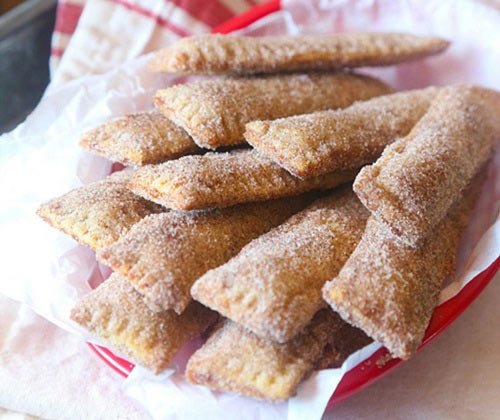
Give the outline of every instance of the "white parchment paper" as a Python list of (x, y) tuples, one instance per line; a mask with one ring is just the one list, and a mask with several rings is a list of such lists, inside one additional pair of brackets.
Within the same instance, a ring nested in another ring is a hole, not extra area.
[[(68, 318), (69, 311), (78, 298), (89, 291), (89, 282), (99, 280), (107, 275), (106, 269), (96, 264), (94, 253), (44, 224), (33, 215), (39, 204), (70, 189), (104, 177), (111, 169), (110, 162), (82, 151), (78, 146), (78, 139), (83, 131), (111, 118), (151, 107), (151, 97), (158, 88), (174, 83), (175, 78), (150, 74), (145, 70), (145, 57), (128, 63), (105, 75), (86, 77), (49, 90), (38, 107), (23, 125), (0, 139), (0, 293), (27, 304), (40, 314), (63, 328), (78, 334), (83, 334)], [(244, 31), (252, 34), (303, 33), (323, 33), (351, 30), (393, 30), (443, 36), (453, 41), (453, 45), (444, 55), (419, 62), (385, 69), (367, 70), (400, 89), (461, 82), (470, 82), (499, 89), (498, 64), (500, 60), (500, 16), (481, 4), (465, 1), (394, 1), (317, 0), (313, 1), (285, 1), (281, 12), (268, 16)], [(227, 394), (215, 393), (203, 388), (187, 384), (180, 370), (172, 369), (157, 377), (141, 368), (136, 368), (124, 383), (125, 392), (142, 403), (155, 418), (315, 419), (320, 417), (331, 395), (345, 372), (371, 355), (380, 347), (375, 343), (351, 356), (340, 369), (330, 369), (315, 373), (301, 385), (298, 395), (287, 403), (269, 404)], [(469, 281), (493, 262), (500, 252), (500, 223), (498, 216), (500, 193), (500, 157), (498, 153), (490, 166), (488, 181), (459, 251), (458, 274), (441, 294), (441, 302), (452, 297)], [(178, 357), (174, 366), (182, 366), (194, 344), (190, 344)]]

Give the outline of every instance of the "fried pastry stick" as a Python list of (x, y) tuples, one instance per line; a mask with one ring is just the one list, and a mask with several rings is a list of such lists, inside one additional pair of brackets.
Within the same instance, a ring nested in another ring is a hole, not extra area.
[(248, 242), (283, 222), (289, 217), (309, 204), (312, 198), (305, 196), (295, 198), (238, 206), (226, 209), (201, 212), (178, 212), (172, 211), (147, 217), (136, 225), (115, 243), (98, 254), (98, 259), (126, 278), (144, 297), (146, 303), (153, 311), (172, 309), (181, 314), (191, 301), (190, 289), (195, 280), (207, 271), (222, 264), (232, 257)]
[(357, 102), (344, 109), (323, 111), (268, 121), (255, 121), (247, 124), (244, 136), (247, 142), (291, 173), (300, 177), (312, 177), (339, 170), (358, 168), (377, 159), (387, 145), (408, 134), (415, 124), (425, 113), (439, 89), (431, 88), (401, 92)]
[(110, 278), (83, 298), (71, 311), (71, 319), (81, 325), (93, 336), (98, 338), (127, 357), (157, 373), (167, 368), (170, 362), (180, 348), (189, 340), (200, 335), (204, 331), (216, 321), (216, 314), (198, 303), (192, 303), (182, 315), (177, 315), (173, 311), (153, 312), (143, 303), (141, 295), (133, 289), (129, 282), (113, 272)]
[(110, 121), (84, 134), (79, 142), (81, 146), (108, 159), (125, 165), (140, 166), (157, 163), (177, 158), (184, 155), (195, 153), (200, 150), (186, 132), (174, 124), (157, 110), (128, 115)]
[(418, 247), (447, 213), (450, 207), (480, 168), (490, 157), (495, 138), (499, 137), (500, 127), (500, 118), (497, 111), (500, 105), (500, 93), (486, 89), (467, 86), (453, 86), (445, 88), (439, 93), (426, 114), (406, 137), (387, 147), (382, 155), (373, 165), (363, 168), (355, 180), (354, 189), (363, 203), (377, 219), (385, 224), (397, 235), (409, 245)]
[(241, 203), (262, 201), (301, 194), (308, 191), (331, 188), (354, 179), (359, 170), (344, 170), (306, 179), (302, 179), (295, 177), (268, 158), (251, 149), (221, 153), (209, 153), (198, 156), (188, 156), (158, 165), (144, 167), (139, 169), (131, 180), (129, 186), (133, 192), (155, 202), (177, 210), (188, 210), (227, 207)]
[(432, 37), (426, 37), (397, 33), (341, 33), (332, 35), (312, 36), (272, 36), (258, 37), (211, 35), (203, 35), (183, 39), (172, 46), (158, 52), (150, 64), (151, 70), (192, 74), (239, 74), (268, 73), (313, 70), (329, 70), (350, 67), (390, 65), (413, 60), (439, 53), (446, 49), (449, 43), (443, 39)]
[(338, 273), (360, 240), (369, 213), (357, 198), (350, 186), (335, 191), (328, 196), (318, 200), (301, 212), (293, 216), (281, 225), (251, 242), (237, 255), (225, 264), (208, 272), (195, 282), (191, 290), (193, 298), (252, 331), (260, 337), (283, 343), (291, 339), (308, 324), (315, 314), (324, 304), (321, 293), (322, 285)]
[(323, 297), (330, 305), (347, 322), (361, 329), (369, 336), (385, 345), (392, 356), (407, 359), (414, 353), (421, 342), (437, 301), (444, 279), (455, 271), (456, 255), (460, 235), (465, 228), (485, 175), (480, 174), (465, 194), (452, 208), (448, 214), (418, 250), (403, 243), (383, 224), (371, 216), (361, 241), (337, 277), (324, 285)]
[(209, 339), (206, 344), (193, 354), (187, 364), (186, 377), (192, 383), (202, 385), (218, 391), (227, 391), (258, 399), (277, 401), (286, 399), (294, 395), (300, 382), (317, 366), (340, 366), (351, 353), (367, 344), (370, 340), (362, 333), (347, 324), (336, 314), (329, 310), (324, 309), (319, 312), (305, 329), (291, 341), (281, 344), (260, 338), (236, 323), (226, 320), (222, 325)]
[(158, 91), (154, 100), (155, 106), (176, 124), (184, 129), (199, 146), (211, 149), (244, 143), (243, 134), (246, 123), (259, 119), (270, 119), (348, 106), (355, 101), (389, 93), (391, 89), (380, 81), (371, 77), (353, 74), (335, 73), (319, 73), (315, 74), (276, 75), (247, 78), (231, 78), (213, 79), (182, 84)]
[(100, 181), (80, 187), (69, 192), (42, 205), (38, 208), (37, 213), (47, 223), (69, 235), (77, 241), (88, 246), (94, 250), (98, 250), (113, 243), (133, 225), (149, 214), (165, 211), (162, 207), (148, 201), (143, 198), (132, 193), (126, 186), (133, 171), (125, 170), (116, 173)]

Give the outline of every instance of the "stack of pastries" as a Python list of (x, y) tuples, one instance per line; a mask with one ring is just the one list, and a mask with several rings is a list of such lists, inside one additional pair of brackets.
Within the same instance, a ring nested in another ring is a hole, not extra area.
[(83, 134), (81, 147), (128, 167), (96, 183), (86, 185), (40, 206), (38, 213), (45, 221), (92, 249), (114, 273), (73, 307), (71, 318), (108, 346), (157, 373), (167, 368), (178, 350), (192, 338), (202, 335), (209, 339), (190, 358), (185, 373), (190, 382), (259, 399), (278, 401), (293, 396), (300, 382), (315, 369), (340, 366), (351, 353), (375, 340), (385, 345), (392, 356), (407, 359), (418, 349), (433, 311), (444, 279), (454, 272), (457, 246), (483, 182), (485, 166), (492, 155), (495, 137), (500, 133), (500, 93), (485, 88), (461, 85), (396, 92), (382, 81), (352, 71), (356, 67), (393, 65), (443, 52), (449, 43), (437, 38), (389, 33), (349, 33), (323, 36), (240, 37), (211, 35), (187, 38), (156, 54), (149, 66), (153, 71), (212, 76), (159, 90), (154, 97), (155, 110), (118, 118)]

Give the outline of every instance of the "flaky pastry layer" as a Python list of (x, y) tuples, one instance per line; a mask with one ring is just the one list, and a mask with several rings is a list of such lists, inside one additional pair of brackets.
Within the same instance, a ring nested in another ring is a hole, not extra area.
[(315, 364), (321, 357), (328, 342), (345, 323), (330, 310), (322, 310), (300, 334), (288, 343), (280, 344), (260, 338), (237, 324), (227, 320), (209, 339), (204, 346), (191, 356), (186, 369), (186, 377), (191, 383), (203, 385), (215, 390), (232, 392), (258, 399), (277, 401), (283, 400), (294, 395), (301, 380), (312, 371)]
[(93, 336), (98, 338), (127, 357), (157, 373), (167, 368), (171, 360), (184, 343), (199, 335), (215, 321), (217, 315), (198, 303), (192, 303), (182, 315), (177, 315), (173, 311), (153, 312), (144, 303), (140, 294), (134, 290), (128, 281), (116, 274), (112, 274), (110, 278), (83, 298), (71, 311), (71, 319), (81, 325)]
[(296, 176), (303, 177), (316, 176), (335, 171), (360, 167), (377, 159), (387, 145), (408, 134), (415, 124), (425, 113), (439, 89), (432, 88), (395, 93), (357, 102), (344, 109), (323, 111), (280, 119), (267, 121), (256, 121), (246, 124), (245, 140), (262, 153)]
[(373, 165), (363, 168), (356, 178), (354, 189), (363, 203), (378, 220), (386, 224), (394, 233), (411, 246), (418, 247), (440, 222), (474, 176), (491, 155), (494, 142), (500, 131), (500, 115), (497, 111), (500, 105), (500, 93), (483, 88), (466, 86), (450, 86), (442, 89), (425, 115), (406, 137), (387, 147), (382, 155)]
[(339, 73), (320, 73), (312, 74), (276, 75), (245, 78), (231, 78), (213, 79), (177, 85), (157, 92), (154, 101), (156, 107), (165, 115), (188, 133), (199, 146), (211, 149), (244, 143), (243, 135), (246, 122), (262, 119), (272, 119), (322, 110), (348, 106), (355, 101), (389, 93), (391, 89), (379, 80), (367, 76)]
[(438, 296), (445, 278), (454, 273), (459, 238), (467, 223), (484, 178), (482, 173), (466, 192), (465, 197), (456, 203), (442, 222), (438, 225), (420, 248), (416, 249), (402, 242), (383, 224), (371, 217), (360, 242), (351, 256), (336, 278), (325, 284), (323, 291), (323, 297), (344, 320), (361, 329), (371, 337), (385, 345), (393, 356), (408, 359), (414, 353), (421, 342), (437, 302)]
[(165, 211), (163, 208), (131, 192), (126, 186), (133, 171), (125, 170), (114, 174), (102, 180), (73, 190), (40, 206), (37, 211), (38, 215), (49, 224), (69, 235), (77, 241), (88, 246), (94, 250), (98, 250), (111, 244), (128, 231), (130, 227), (149, 214)]
[(177, 158), (184, 155), (195, 153), (200, 150), (186, 132), (174, 124), (158, 111), (151, 111), (128, 115), (112, 120), (85, 133), (80, 140), (80, 145), (84, 148), (116, 162), (126, 165), (139, 166), (161, 162)]
[(182, 313), (191, 301), (190, 289), (195, 280), (207, 271), (224, 263), (237, 253), (248, 242), (283, 222), (310, 202), (310, 198), (304, 196), (262, 203), (242, 205), (226, 209), (201, 212), (178, 212), (172, 211), (147, 217), (138, 223), (124, 236), (98, 254), (100, 260), (128, 279), (135, 288), (144, 296), (146, 304), (153, 310), (173, 309), (178, 313)]
[(260, 337), (283, 343), (291, 339), (308, 324), (315, 314), (324, 304), (320, 290), (326, 281), (336, 276), (360, 240), (369, 213), (359, 201), (349, 186), (333, 192), (327, 197), (320, 199), (276, 228), (249, 243), (233, 258), (225, 264), (208, 272), (195, 282), (191, 290), (192, 296), (198, 301), (251, 330)]
[(398, 33), (354, 33), (350, 32), (331, 35), (311, 36), (276, 36), (254, 37), (218, 35), (204, 35), (185, 38), (170, 47), (158, 52), (150, 64), (152, 70), (193, 74), (239, 74), (268, 73), (310, 70), (329, 70), (347, 67), (374, 66), (390, 65), (412, 60), (439, 53), (446, 49), (449, 44), (446, 40), (433, 37), (427, 37)]
[(248, 149), (222, 153), (209, 153), (198, 156), (187, 156), (177, 160), (140, 168), (133, 177), (129, 185), (133, 192), (171, 209), (186, 210), (227, 207), (241, 203), (262, 201), (296, 195), (313, 190), (328, 189), (352, 180), (358, 174), (358, 169), (339, 171), (307, 179), (301, 179), (292, 175), (268, 158), (253, 150)]

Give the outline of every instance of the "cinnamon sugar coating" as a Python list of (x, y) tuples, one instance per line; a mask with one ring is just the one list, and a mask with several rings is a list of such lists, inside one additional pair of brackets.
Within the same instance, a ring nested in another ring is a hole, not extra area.
[(261, 119), (272, 119), (322, 110), (348, 106), (355, 101), (389, 93), (391, 89), (379, 80), (367, 76), (339, 73), (317, 73), (311, 74), (277, 75), (243, 78), (220, 78), (182, 84), (158, 91), (154, 100), (155, 106), (176, 124), (184, 129), (199, 146), (211, 149), (244, 143), (243, 135), (246, 122)]
[(144, 296), (146, 304), (153, 310), (172, 309), (181, 314), (191, 301), (190, 289), (195, 280), (208, 270), (221, 265), (237, 253), (247, 243), (279, 224), (304, 207), (310, 202), (310, 198), (305, 196), (262, 203), (244, 205), (221, 210), (198, 212), (169, 212), (150, 216), (135, 225), (128, 233), (109, 247), (102, 250), (98, 255), (98, 259), (128, 279), (135, 288)]
[(344, 109), (323, 111), (268, 121), (255, 121), (247, 124), (244, 136), (247, 142), (294, 175), (301, 177), (317, 176), (330, 172), (360, 167), (377, 159), (387, 145), (408, 134), (415, 124), (425, 113), (439, 89), (431, 88), (396, 93), (357, 102)]
[(193, 298), (252, 331), (260, 337), (283, 343), (291, 339), (301, 331), (324, 304), (320, 290), (325, 282), (338, 274), (361, 238), (369, 214), (349, 187), (335, 191), (326, 197), (318, 200), (301, 212), (293, 216), (281, 225), (251, 242), (237, 255), (225, 264), (208, 272), (195, 282), (191, 290)]
[(382, 155), (373, 165), (363, 168), (355, 180), (354, 189), (363, 203), (378, 220), (386, 224), (394, 233), (411, 246), (419, 246), (446, 214), (450, 207), (480, 168), (491, 155), (494, 141), (500, 131), (500, 115), (497, 111), (500, 106), (500, 93), (478, 87), (462, 86), (443, 87), (426, 114), (406, 137), (387, 147)]
[(271, 160), (255, 151), (246, 149), (223, 153), (209, 153), (198, 156), (188, 156), (158, 165), (141, 168), (136, 172), (129, 185), (133, 192), (155, 202), (176, 210), (187, 210), (228, 207), (240, 203), (262, 201), (301, 194), (308, 191), (331, 188), (354, 179), (359, 170), (344, 170), (306, 179), (300, 179), (292, 175)]
[(254, 37), (218, 35), (204, 35), (184, 38), (172, 46), (158, 52), (150, 64), (151, 70), (195, 74), (239, 74), (268, 73), (313, 70), (317, 69), (328, 70), (350, 67), (390, 65), (417, 59), (439, 53), (446, 49), (449, 43), (439, 38), (397, 33), (354, 33), (350, 32), (331, 35), (311, 36), (276, 36)]
[(280, 344), (260, 338), (237, 324), (228, 320), (209, 339), (202, 347), (191, 356), (186, 369), (186, 376), (189, 382), (205, 386), (215, 390), (232, 392), (258, 399), (277, 401), (286, 399), (294, 395), (301, 380), (312, 371), (315, 363), (320, 359), (327, 344), (344, 323), (336, 314), (328, 310), (321, 310), (313, 320), (301, 333), (288, 343)]
[(130, 227), (149, 214), (165, 211), (165, 209), (134, 194), (126, 187), (132, 173), (129, 169), (114, 174), (100, 181), (83, 186), (73, 190), (40, 206), (37, 211), (38, 216), (52, 226), (69, 235), (77, 241), (88, 246), (94, 250), (98, 250), (111, 244), (128, 231)]
[(402, 242), (383, 224), (370, 217), (365, 231), (359, 244), (337, 277), (324, 285), (323, 297), (344, 320), (361, 329), (372, 338), (382, 343), (394, 357), (408, 359), (414, 353), (421, 342), (437, 301), (444, 279), (455, 271), (456, 255), (460, 236), (467, 223), (484, 177), (481, 175), (466, 193), (465, 198), (459, 200), (420, 248), (416, 249)]
[(217, 315), (198, 303), (192, 303), (182, 315), (178, 315), (171, 311), (153, 312), (143, 303), (141, 295), (133, 289), (129, 282), (116, 274), (112, 274), (110, 278), (83, 298), (71, 311), (71, 319), (85, 328), (93, 336), (98, 338), (127, 357), (157, 373), (167, 368), (170, 362), (180, 348), (189, 340), (199, 335), (215, 321)]
[(151, 111), (128, 115), (110, 121), (96, 128), (85, 133), (80, 140), (80, 146), (111, 160), (125, 165), (140, 166), (171, 160), (187, 154), (196, 153), (199, 149), (186, 132), (174, 124), (158, 111)]

